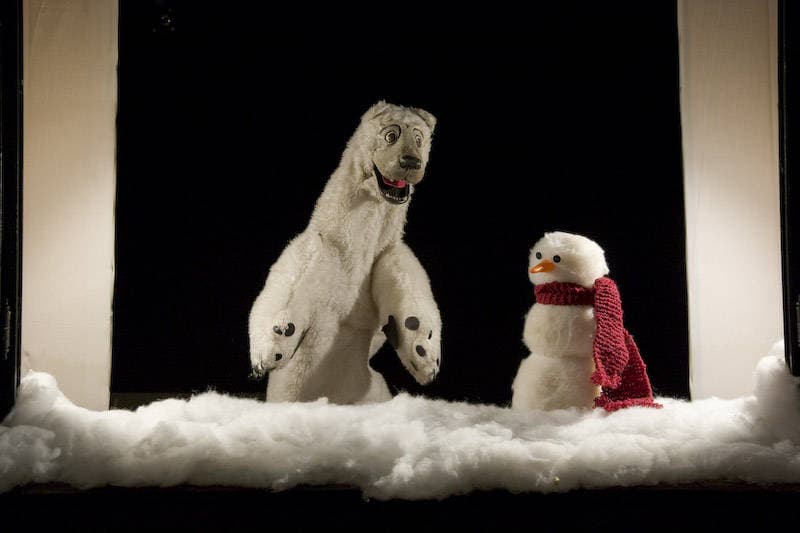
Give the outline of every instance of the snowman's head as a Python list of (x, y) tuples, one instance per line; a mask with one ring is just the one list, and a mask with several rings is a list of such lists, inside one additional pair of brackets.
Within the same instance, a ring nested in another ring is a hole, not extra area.
[(574, 283), (585, 287), (591, 287), (596, 279), (606, 275), (609, 271), (604, 255), (604, 251), (598, 244), (584, 236), (562, 232), (552, 232), (544, 235), (531, 249), (529, 261), (529, 277), (534, 286), (555, 281), (560, 282)]

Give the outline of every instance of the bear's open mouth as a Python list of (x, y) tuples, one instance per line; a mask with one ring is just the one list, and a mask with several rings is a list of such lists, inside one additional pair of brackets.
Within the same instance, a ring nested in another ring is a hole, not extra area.
[(402, 204), (408, 201), (409, 197), (410, 186), (408, 182), (404, 180), (392, 180), (382, 175), (375, 164), (373, 163), (374, 172), (378, 185), (378, 187), (384, 199), (393, 204)]

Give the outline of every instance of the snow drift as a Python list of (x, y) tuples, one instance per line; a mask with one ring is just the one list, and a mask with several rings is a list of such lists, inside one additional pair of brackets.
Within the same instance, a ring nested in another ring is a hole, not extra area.
[(61, 393), (53, 376), (32, 372), (22, 380), (16, 406), (0, 427), (0, 492), (33, 482), (62, 482), (81, 488), (109, 485), (123, 486), (226, 485), (284, 490), (301, 484), (320, 485), (333, 484), (359, 487), (366, 497), (416, 499), (442, 498), (479, 489), (550, 492), (577, 489), (719, 480), (755, 483), (800, 482), (800, 389), (783, 362), (781, 344), (757, 365), (754, 395), (731, 400), (711, 399), (690, 402), (660, 397), (663, 409), (630, 408), (609, 414), (602, 410), (514, 411), (501, 407), (450, 402), (401, 395), (386, 403), (361, 406), (337, 406), (324, 402), (271, 404), (208, 392), (186, 400), (163, 400), (132, 411), (90, 411), (74, 405)]

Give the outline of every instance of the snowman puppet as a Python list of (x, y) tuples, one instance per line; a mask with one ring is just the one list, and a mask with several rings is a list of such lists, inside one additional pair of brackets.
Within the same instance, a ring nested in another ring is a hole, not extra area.
[(602, 247), (584, 236), (561, 232), (552, 232), (544, 235), (531, 250), (529, 276), (534, 286), (536, 301), (526, 316), (523, 339), (531, 354), (523, 360), (513, 383), (512, 408), (549, 410), (576, 407), (582, 408), (601, 407), (609, 411), (632, 406), (661, 407), (655, 403), (644, 363), (635, 342), (623, 325), (621, 300), (615, 283), (606, 276), (609, 272)]

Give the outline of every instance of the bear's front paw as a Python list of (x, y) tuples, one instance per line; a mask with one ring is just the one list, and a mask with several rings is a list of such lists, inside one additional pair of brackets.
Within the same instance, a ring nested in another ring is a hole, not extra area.
[(401, 361), (405, 367), (420, 384), (425, 385), (431, 382), (439, 372), (441, 364), (440, 345), (439, 339), (440, 331), (434, 326), (432, 321), (413, 315), (406, 316), (400, 324), (393, 315), (389, 315), (387, 323), (382, 329), (390, 343), (397, 352)]
[(301, 329), (296, 322), (290, 319), (288, 311), (281, 311), (275, 317), (268, 331), (259, 332), (258, 338), (251, 341), (251, 361), (254, 375), (262, 375), (267, 372), (281, 368), (287, 364), (295, 355), (303, 342), (308, 329)]

